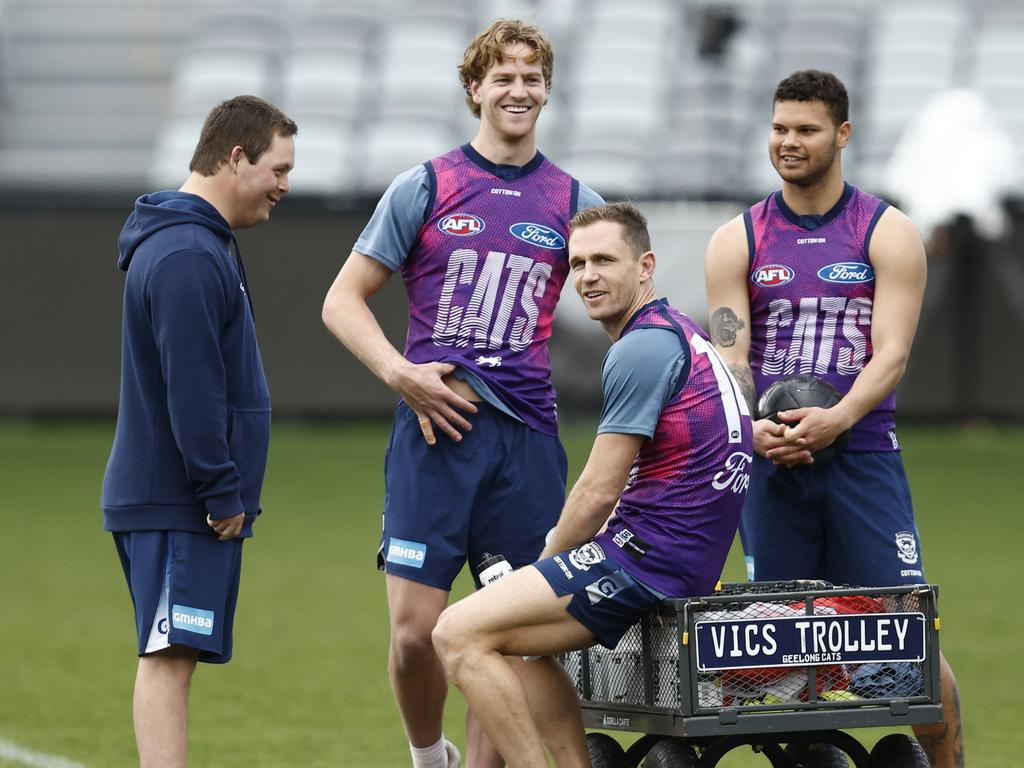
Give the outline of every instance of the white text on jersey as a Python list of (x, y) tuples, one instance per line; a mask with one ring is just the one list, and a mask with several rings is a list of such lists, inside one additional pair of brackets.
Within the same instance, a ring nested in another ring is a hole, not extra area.
[[(471, 341), (475, 349), (496, 350), (506, 346), (517, 352), (526, 349), (532, 341), (540, 313), (535, 299), (543, 297), (553, 266), (522, 256), (494, 251), (488, 253), (477, 275), (479, 256), (474, 249), (457, 249), (450, 256), (440, 297), (432, 338), (437, 345), (466, 347)], [(454, 301), (457, 286), (474, 285), (468, 304), (460, 305)], [(504, 278), (504, 289), (499, 290)]]
[[(867, 354), (867, 337), (864, 332), (870, 333), (872, 306), (871, 299), (864, 297), (848, 298), (842, 297), (810, 297), (800, 299), (798, 314), (788, 350), (778, 345), (778, 330), (794, 324), (794, 307), (789, 299), (775, 299), (770, 302), (765, 331), (766, 344), (763, 355), (762, 370), (763, 375), (787, 375), (795, 373), (821, 375), (828, 373), (836, 345), (837, 333), (841, 332), (841, 339), (847, 343), (839, 347), (834, 369), (841, 375), (856, 376), (864, 367)], [(817, 337), (818, 322), (821, 318), (821, 337)]]

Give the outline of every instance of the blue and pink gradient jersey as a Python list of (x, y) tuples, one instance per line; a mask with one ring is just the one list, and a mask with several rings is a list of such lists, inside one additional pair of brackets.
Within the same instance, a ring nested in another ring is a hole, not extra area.
[[(629, 574), (664, 596), (679, 597), (710, 593), (717, 582), (736, 531), (748, 484), (753, 455), (751, 418), (737, 383), (698, 325), (662, 300), (645, 305), (630, 320), (616, 344), (622, 343), (630, 334), (649, 333), (646, 329), (660, 329), (675, 332), (682, 347), (684, 364), (658, 417), (653, 436), (641, 445), (630, 472), (627, 485), (605, 532), (595, 538)], [(672, 361), (649, 359), (647, 365), (664, 366)]]
[[(751, 319), (751, 368), (758, 393), (776, 380), (792, 373), (811, 374), (829, 382), (845, 395), (872, 355), (871, 333), (875, 274), (868, 256), (871, 234), (888, 204), (847, 184), (838, 203), (823, 216), (800, 216), (790, 209), (777, 191), (744, 213), (750, 256), (749, 287)], [(898, 451), (894, 421), (895, 393), (891, 392), (852, 429), (847, 451)]]
[(440, 361), (453, 363), (478, 376), (497, 397), (533, 429), (557, 436), (555, 390), (550, 381), (550, 364), (547, 346), (558, 298), (567, 275), (567, 229), (579, 195), (579, 183), (540, 154), (515, 174), (496, 175), (496, 168), (466, 145), (430, 161), (426, 166), (436, 193), (421, 229), (401, 269), (409, 299), (410, 314), (405, 356), (414, 363)]

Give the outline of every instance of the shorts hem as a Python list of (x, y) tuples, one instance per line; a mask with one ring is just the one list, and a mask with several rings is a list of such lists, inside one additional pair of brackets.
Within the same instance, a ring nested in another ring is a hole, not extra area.
[(398, 572), (390, 569), (386, 563), (383, 569), (385, 574), (428, 586), (448, 592), (450, 592), (454, 582), (454, 578), (445, 585), (437, 580), (431, 579), (429, 573), (417, 574), (413, 574), (407, 571)]
[(137, 654), (139, 658), (154, 656), (172, 646), (179, 646), (188, 648), (199, 652), (197, 659), (198, 662), (215, 664), (223, 664), (229, 662), (233, 655), (232, 653), (224, 654), (221, 649), (216, 649), (199, 646), (188, 642), (172, 641), (166, 647), (148, 651), (143, 649), (139, 650)]

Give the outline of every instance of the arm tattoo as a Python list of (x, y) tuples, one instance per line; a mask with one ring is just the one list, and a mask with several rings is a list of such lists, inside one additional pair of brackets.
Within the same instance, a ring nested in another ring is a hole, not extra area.
[(730, 307), (721, 307), (713, 312), (710, 319), (710, 339), (715, 346), (730, 347), (735, 345), (737, 338), (737, 332), (743, 329), (745, 325)]
[(741, 393), (749, 406), (750, 415), (756, 419), (756, 389), (752, 375), (752, 371), (749, 365), (734, 365), (729, 367), (739, 385)]

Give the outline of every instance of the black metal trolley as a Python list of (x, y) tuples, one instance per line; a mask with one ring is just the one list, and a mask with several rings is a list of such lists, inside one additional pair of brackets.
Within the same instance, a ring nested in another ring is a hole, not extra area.
[(888, 734), (869, 751), (856, 739), (842, 730), (863, 727), (898, 727), (942, 720), (939, 665), (937, 586), (923, 585), (875, 588), (838, 588), (821, 581), (729, 583), (710, 597), (667, 600), (632, 628), (613, 651), (598, 646), (564, 655), (562, 661), (580, 691), (583, 720), (588, 728), (645, 733), (626, 751), (604, 733), (587, 735), (594, 768), (711, 768), (736, 746), (749, 745), (768, 759), (773, 768), (846, 766), (848, 757), (857, 768), (927, 768), (928, 761), (915, 740), (903, 734)]

